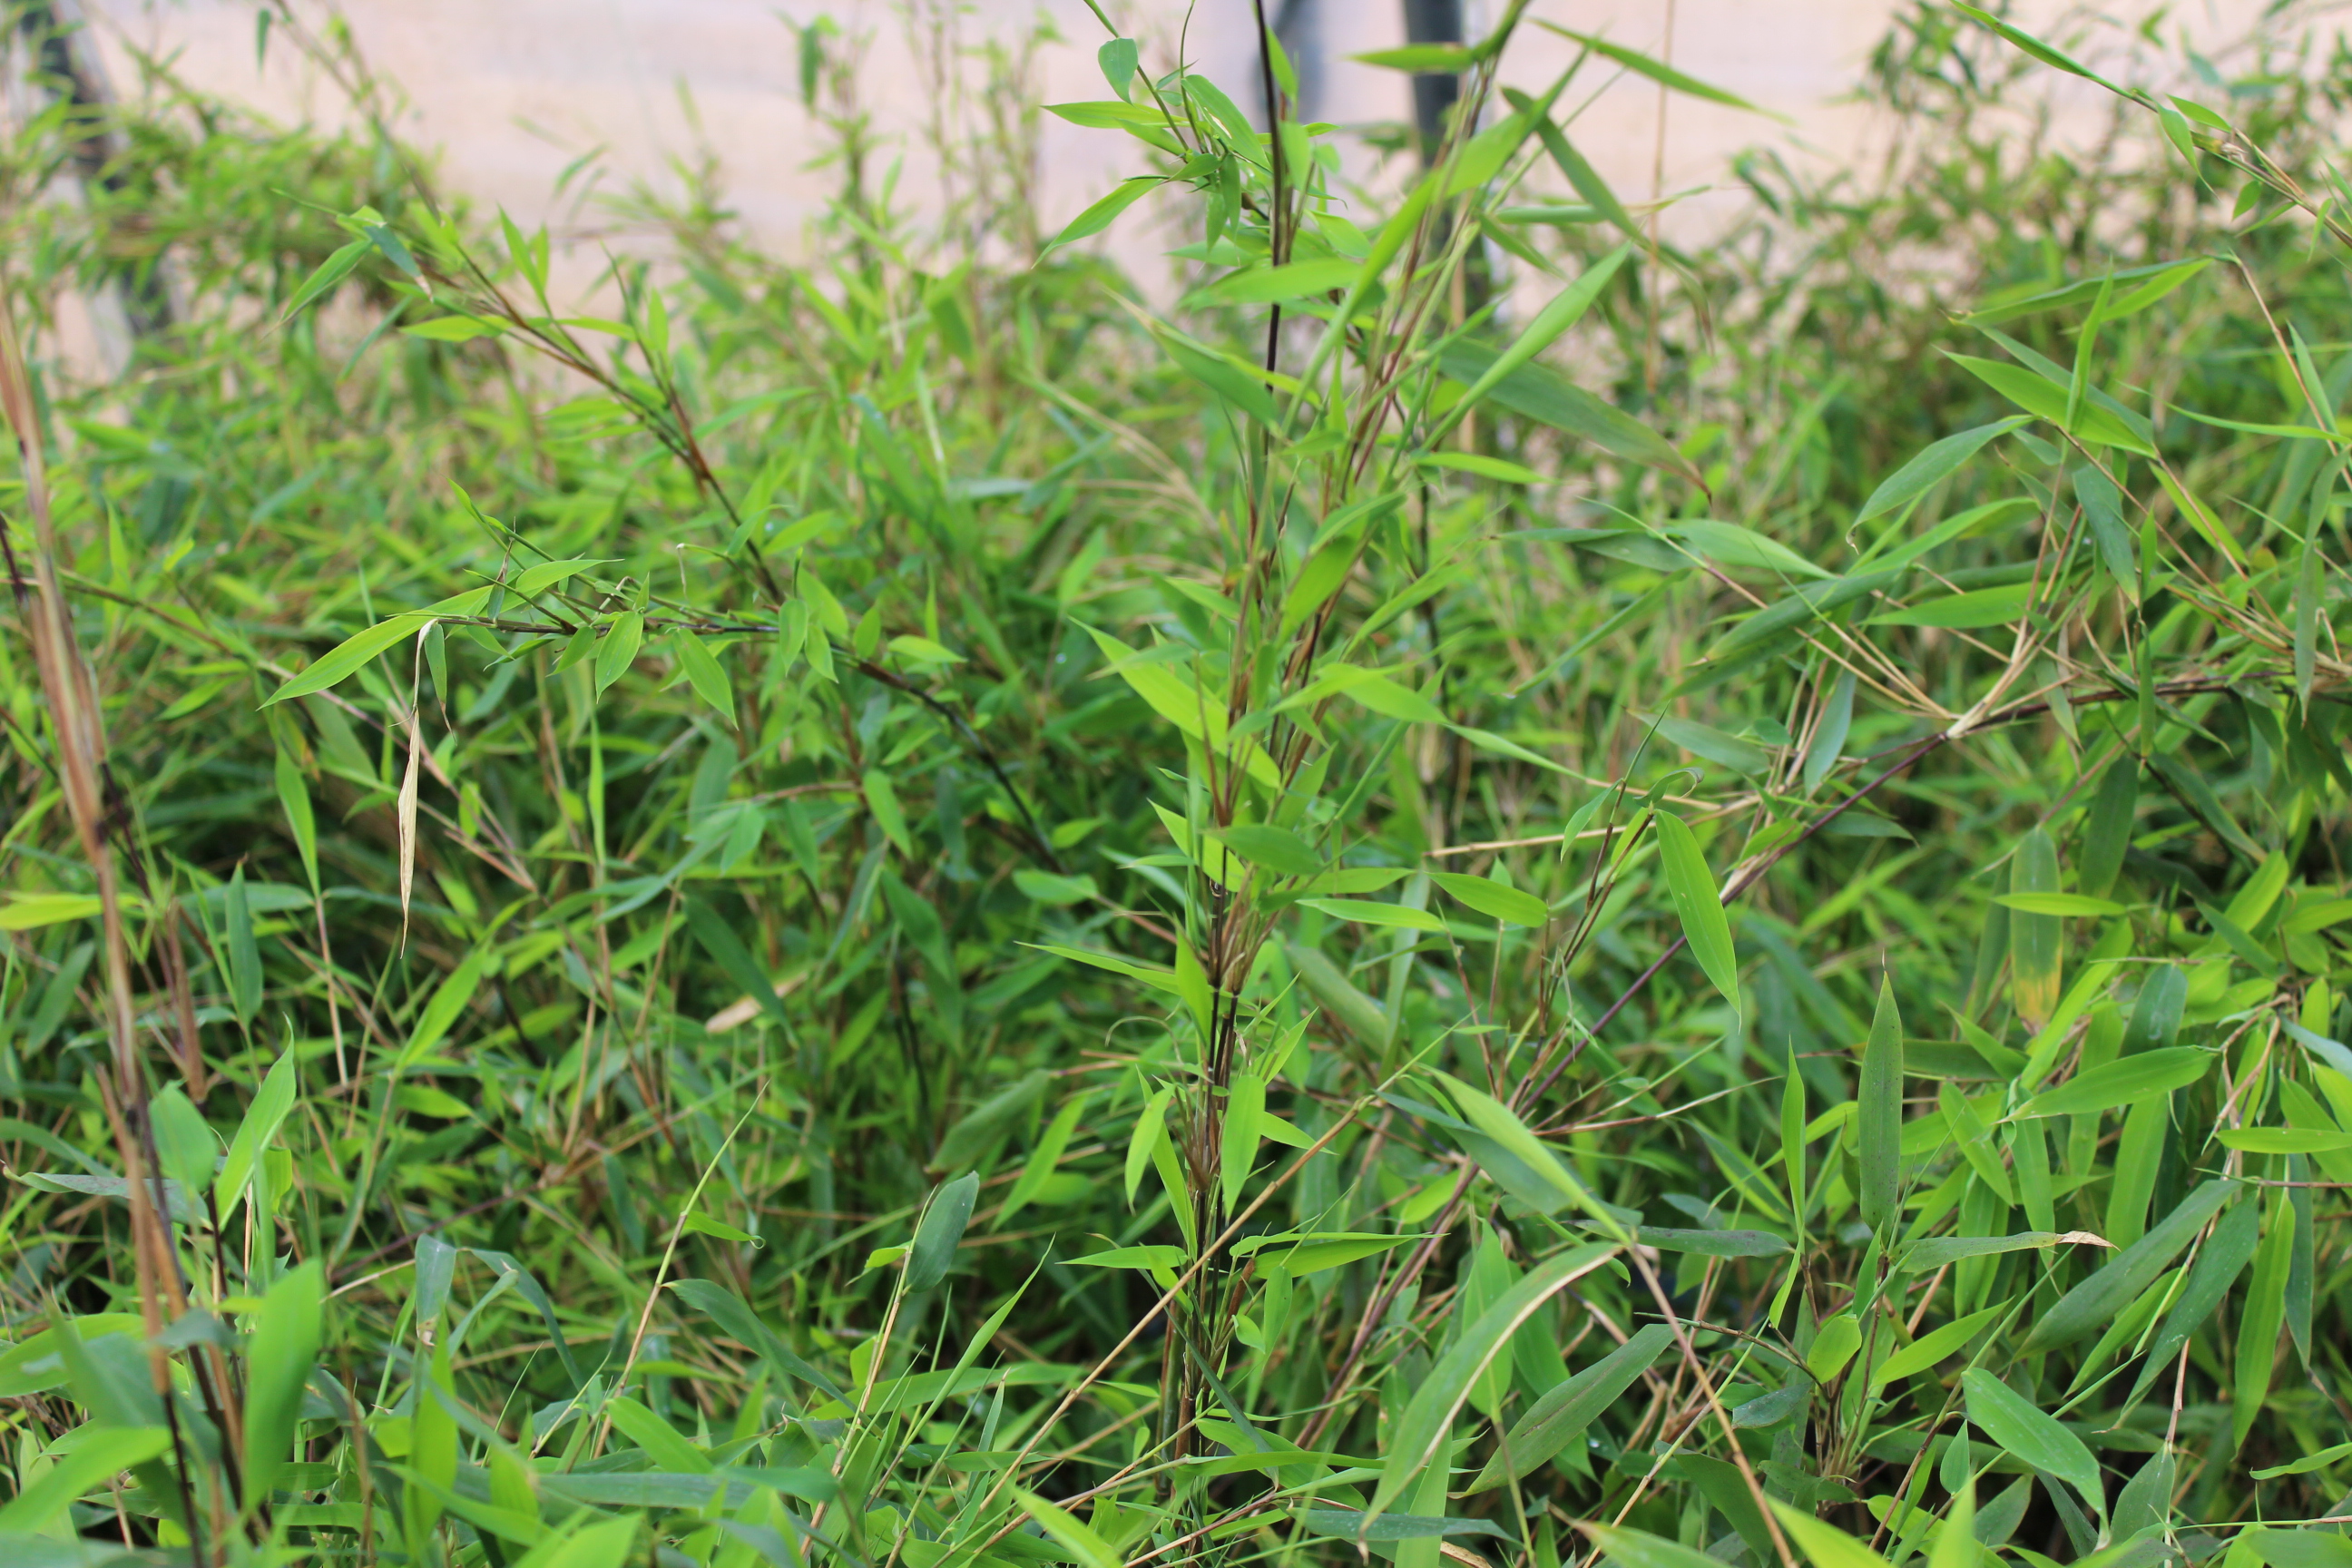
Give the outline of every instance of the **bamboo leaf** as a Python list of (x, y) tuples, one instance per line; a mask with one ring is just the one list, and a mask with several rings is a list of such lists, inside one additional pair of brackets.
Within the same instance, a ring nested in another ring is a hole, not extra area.
[(930, 1290), (945, 1278), (971, 1218), (979, 1188), (978, 1173), (968, 1172), (935, 1189), (918, 1226), (907, 1264), (907, 1289), (911, 1292)]
[(1612, 1245), (1586, 1245), (1570, 1248), (1534, 1267), (1468, 1326), (1414, 1392), (1390, 1438), (1390, 1454), (1365, 1514), (1370, 1518), (1383, 1513), (1437, 1453), (1478, 1376), (1505, 1351), (1513, 1333), (1554, 1294), (1606, 1262), (1618, 1249)]
[(1885, 1226), (1896, 1214), (1899, 1194), (1903, 1068), (1904, 1053), (1901, 1021), (1888, 977), (1883, 976), (1879, 999), (1861, 1063), (1856, 1096), (1859, 1139), (1859, 1198), (1863, 1222), (1875, 1228)]
[(1969, 1420), (1990, 1439), (2035, 1470), (2066, 1480), (2103, 1519), (2105, 1513), (2105, 1495), (2097, 1461), (2084, 1444), (2063, 1426), (1985, 1369), (1974, 1368), (1962, 1374)]
[(1738, 1012), (1741, 1006), (1738, 969), (1727, 917), (1703, 853), (1688, 826), (1672, 814), (1662, 812), (1656, 817), (1661, 861), (1675, 906), (1694, 956), (1714, 986)]

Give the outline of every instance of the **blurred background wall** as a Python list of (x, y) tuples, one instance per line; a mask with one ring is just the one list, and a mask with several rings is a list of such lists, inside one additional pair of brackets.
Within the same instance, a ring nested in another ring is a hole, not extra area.
[[(1044, 25), (1053, 37), (1029, 60), (1029, 83), (1046, 102), (1106, 96), (1093, 56), (1103, 31), (1080, 0), (810, 4), (765, 0), (343, 0), (342, 10), (370, 59), (406, 91), (405, 134), (437, 153), (448, 184), (518, 216), (594, 225), (597, 209), (581, 193), (677, 184), (671, 161), (713, 152), (730, 205), (757, 236), (787, 250), (828, 189), (800, 100), (797, 25), (828, 12), (839, 31), (831, 47), (862, 50), (858, 90), (894, 157), (905, 158), (900, 195), (918, 209), (935, 194), (920, 126), (940, 94), (929, 40), (976, 51)], [(1864, 155), (1873, 137), (1870, 111), (1846, 100), (1875, 43), (1906, 7), (1896, 0), (1537, 0), (1532, 16), (1646, 50), (1786, 118), (1786, 123), (1679, 97), (1664, 108), (1653, 84), (1622, 78), (1583, 113), (1578, 136), (1624, 199), (1724, 184), (1727, 155), (1759, 140), (1780, 143), (1791, 157), (1835, 161)], [(339, 97), (279, 38), (260, 51), (252, 0), (79, 0), (116, 91), (137, 91), (136, 54), (167, 61), (192, 82), (289, 119), (341, 115)], [(1405, 120), (1412, 112), (1410, 79), (1347, 58), (1404, 41), (1407, 10), (1462, 10), (1475, 37), (1496, 0), (1266, 0), (1299, 58), (1309, 115), (1348, 125)], [(1180, 47), (1244, 102), (1255, 76), (1255, 29), (1249, 0), (1114, 0), (1105, 8), (1144, 43), (1147, 64), (1166, 70)], [(1040, 129), (1034, 174), (1049, 225), (1074, 214), (1116, 178), (1143, 167), (1139, 147), (1048, 119)], [(2171, 9), (2168, 27), (2224, 38), (2258, 11), (2243, 0), (2204, 0)], [(1538, 88), (1571, 57), (1568, 41), (1530, 27), (1512, 54), (1514, 79)], [(1737, 195), (1722, 189), (1686, 200), (1672, 220), (1688, 236)], [(2108, 5), (2095, 28), (2117, 37), (2147, 6)], [(560, 197), (555, 189), (568, 166), (602, 149)], [(2058, 6), (2026, 4), (2020, 18), (2056, 20)], [(2099, 120), (2095, 93), (2075, 106), (2088, 129)], [(303, 16), (328, 14), (297, 0)]]

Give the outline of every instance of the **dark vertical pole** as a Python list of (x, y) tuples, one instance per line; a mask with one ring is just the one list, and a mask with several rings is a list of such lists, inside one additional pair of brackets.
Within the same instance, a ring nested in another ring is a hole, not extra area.
[[(1460, 78), (1451, 73), (1423, 73), (1412, 78), (1416, 122), (1424, 164), (1433, 158), (1444, 132), (1447, 115), (1460, 99)], [(1406, 35), (1408, 43), (1460, 43), (1464, 41), (1463, 0), (1402, 0)]]
[(1298, 83), (1297, 102), (1291, 107), (1294, 117), (1302, 122), (1316, 120), (1322, 103), (1323, 53), (1322, 23), (1318, 0), (1281, 0), (1273, 16), (1272, 28), (1288, 58)]

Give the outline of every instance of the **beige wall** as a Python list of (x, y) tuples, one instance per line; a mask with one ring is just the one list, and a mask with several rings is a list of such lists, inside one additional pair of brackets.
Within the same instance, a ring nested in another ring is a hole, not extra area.
[[(791, 249), (823, 199), (828, 176), (805, 168), (814, 147), (797, 96), (793, 41), (772, 0), (345, 0), (345, 10), (371, 58), (405, 86), (414, 104), (404, 132), (440, 154), (446, 182), (523, 218), (598, 223), (596, 209), (559, 208), (551, 193), (564, 166), (591, 147), (606, 147), (603, 189), (670, 180), (666, 161), (696, 144), (678, 89), (689, 89), (741, 218), (766, 242)], [(1727, 155), (1760, 139), (1822, 164), (1854, 155), (1873, 132), (1867, 110), (1839, 102), (1897, 7), (1894, 0), (1674, 0), (1673, 63), (1788, 118), (1788, 124), (1678, 97), (1665, 109), (1663, 183), (1667, 191), (1713, 184), (1677, 217), (1682, 234), (1700, 232), (1739, 198), (1723, 184)], [(131, 47), (170, 57), (191, 80), (287, 118), (337, 113), (336, 100), (281, 42), (257, 68), (252, 0), (83, 0), (96, 17), (119, 90), (133, 90)], [(909, 161), (903, 189), (919, 205), (934, 188), (916, 129), (930, 95), (902, 31), (903, 5), (845, 0), (827, 7), (852, 32), (871, 36), (863, 80), (877, 120)], [(1048, 101), (1106, 96), (1092, 54), (1102, 32), (1078, 0), (981, 0), (961, 21), (969, 37), (1007, 33), (1042, 16), (1067, 38), (1041, 56), (1039, 89)], [(1651, 195), (1660, 140), (1659, 94), (1648, 82), (1621, 80), (1586, 111), (1578, 135), (1603, 173), (1629, 202)], [(1115, 134), (1047, 122), (1037, 174), (1050, 222), (1075, 213), (1119, 176), (1143, 169), (1142, 151)], [(1249, 0), (1197, 0), (1187, 37), (1192, 57), (1244, 100), (1255, 60)], [(1665, 49), (1666, 0), (1536, 0), (1531, 15), (1658, 53)], [(1404, 116), (1408, 93), (1402, 76), (1337, 59), (1317, 113), (1342, 123)], [(1327, 57), (1401, 42), (1399, 0), (1318, 0)], [(1171, 63), (1184, 7), (1173, 0), (1112, 0), (1162, 70)], [(1567, 42), (1530, 27), (1510, 74), (1521, 85), (1544, 86), (1570, 56)], [(2208, 0), (2178, 8), (2206, 36), (2230, 35), (2256, 0)], [(1149, 263), (1149, 241), (1135, 234), (1119, 246), (1126, 259)], [(805, 18), (821, 9), (807, 0), (785, 0), (781, 9)], [(2084, 111), (2100, 96), (2086, 88), (2070, 98)], [(947, 0), (908, 0), (925, 9), (949, 9)], [(2047, 4), (2024, 6), (2029, 18), (2055, 13)]]

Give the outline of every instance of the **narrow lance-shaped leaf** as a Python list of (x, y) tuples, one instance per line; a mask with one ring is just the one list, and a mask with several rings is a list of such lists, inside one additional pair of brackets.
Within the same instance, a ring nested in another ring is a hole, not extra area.
[(1885, 1226), (1895, 1215), (1898, 1206), (1904, 1052), (1901, 1020), (1892, 990), (1891, 977), (1883, 976), (1880, 996), (1862, 1059), (1857, 1089), (1859, 1162), (1859, 1201), (1863, 1221), (1875, 1228)]
[(2067, 1481), (2102, 1518), (2105, 1511), (2105, 1498), (2098, 1464), (2089, 1448), (2061, 1422), (2045, 1413), (1984, 1368), (1971, 1368), (1962, 1379), (1969, 1421), (1995, 1443), (2032, 1468)]
[(1505, 1442), (1469, 1489), (1474, 1494), (1528, 1475), (1574, 1442), (1673, 1344), (1672, 1331), (1662, 1323), (1643, 1326), (1608, 1355), (1543, 1395), (1511, 1428)]
[(969, 1172), (936, 1190), (918, 1226), (908, 1260), (906, 1280), (909, 1291), (926, 1291), (937, 1286), (947, 1273), (971, 1218), (979, 1187), (978, 1172)]
[(2233, 1357), (2231, 1426), (2235, 1445), (2242, 1447), (2269, 1394), (2285, 1313), (2285, 1282), (2292, 1254), (2294, 1225), (2284, 1190), (2273, 1189), (2274, 1199), (2268, 1206), (2263, 1236), (2255, 1254)]
[(788, 1019), (777, 992), (735, 931), (717, 911), (699, 900), (688, 900), (685, 908), (688, 930), (735, 986), (740, 989), (780, 1026), (788, 1026)]
[(1479, 375), (1423, 445), (1433, 447), (1500, 382), (1532, 359), (1580, 320), (1612, 278), (1632, 255), (1633, 246), (1628, 241), (1590, 266), (1536, 314), (1517, 338)]
[[(2063, 920), (2062, 916), (2027, 912), (2012, 906), (2010, 919), (2011, 984), (2018, 1013), (2031, 1027), (2038, 1028), (2056, 1008), (2061, 990)], [(2037, 826), (2024, 836), (2013, 858), (2010, 891), (2013, 894), (2051, 894), (2060, 891), (2056, 848), (2046, 830)]]
[(2239, 1184), (2223, 1177), (2200, 1184), (2162, 1221), (2072, 1289), (2041, 1317), (2020, 1347), (2020, 1353), (2029, 1355), (2062, 1347), (2103, 1329), (2145, 1289), (2236, 1191)]
[(323, 1339), (324, 1278), (320, 1263), (314, 1259), (290, 1270), (268, 1290), (254, 1318), (244, 1414), (245, 1452), (242, 1464), (248, 1503), (265, 1501), (291, 1458), (305, 1385)]
[(1475, 1380), (1506, 1348), (1512, 1334), (1555, 1293), (1607, 1261), (1617, 1251), (1613, 1246), (1593, 1244), (1573, 1247), (1541, 1263), (1507, 1290), (1465, 1331), (1415, 1391), (1391, 1436), (1389, 1456), (1367, 1513), (1370, 1518), (1386, 1511), (1442, 1447)]
[(1604, 1235), (1623, 1243), (1632, 1240), (1622, 1221), (1610, 1212), (1508, 1107), (1447, 1073), (1433, 1073), (1470, 1124), (1519, 1166), (1529, 1182), (1558, 1195), (1546, 1205), (1543, 1191), (1513, 1194), (1549, 1214), (1571, 1204), (1584, 1210)]
[(1958, 469), (1992, 439), (2030, 422), (2025, 416), (2014, 416), (1940, 438), (1917, 453), (1875, 489), (1854, 518), (1856, 527), (1909, 505)]
[(765, 1359), (777, 1372), (839, 1400), (845, 1396), (832, 1379), (791, 1351), (740, 1298), (722, 1285), (701, 1279), (673, 1280), (667, 1289), (717, 1323), (723, 1331)]
[(1672, 814), (1660, 812), (1656, 818), (1661, 860), (1672, 899), (1693, 954), (1713, 984), (1737, 1012), (1741, 1006), (1738, 963), (1726, 913), (1702, 849), (1688, 826)]
[(1789, 1184), (1790, 1215), (1796, 1217), (1801, 1232), (1806, 1207), (1807, 1164), (1803, 1131), (1806, 1122), (1806, 1096), (1796, 1054), (1792, 1048), (1787, 1066), (1780, 1106), (1780, 1129), (1783, 1161)]
[(2179, 1295), (2147, 1351), (2130, 1397), (2135, 1402), (2161, 1378), (2171, 1376), (2186, 1341), (2209, 1319), (2253, 1256), (2259, 1241), (2260, 1205), (2241, 1201), (2221, 1218), (2199, 1252)]

